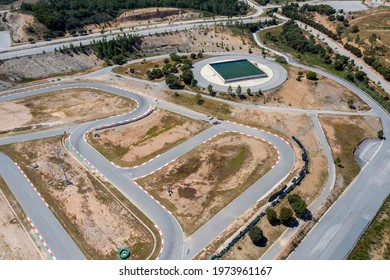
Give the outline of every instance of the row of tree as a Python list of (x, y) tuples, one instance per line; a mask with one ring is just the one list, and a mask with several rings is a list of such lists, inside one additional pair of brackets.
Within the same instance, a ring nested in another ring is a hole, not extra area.
[(208, 15), (216, 15), (233, 16), (246, 14), (248, 10), (248, 4), (243, 1), (231, 0), (222, 0), (218, 1), (210, 0), (194, 0), (190, 1), (186, 0), (87, 0), (57, 0), (53, 1), (49, 0), (42, 0), (35, 3), (22, 3), (21, 8), (22, 12), (31, 12), (37, 19), (51, 30), (69, 30), (81, 28), (87, 24), (98, 24), (112, 20), (125, 11), (141, 8), (154, 7), (170, 7), (190, 9), (201, 11)]
[(335, 40), (339, 39), (337, 35), (323, 25), (316, 22), (310, 18), (306, 16), (305, 15), (302, 10), (301, 11), (297, 3), (293, 3), (282, 7), (282, 14), (292, 19), (300, 21), (315, 28), (316, 29), (325, 34), (329, 37)]

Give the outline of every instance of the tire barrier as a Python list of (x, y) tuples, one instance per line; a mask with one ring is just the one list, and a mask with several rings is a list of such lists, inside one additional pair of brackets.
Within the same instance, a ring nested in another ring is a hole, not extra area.
[(118, 257), (123, 260), (124, 260), (130, 257), (131, 254), (129, 249), (127, 248), (121, 248), (118, 252)]
[[(306, 150), (302, 144), (297, 138), (293, 136), (292, 138), (302, 150), (302, 159), (304, 162), (304, 166), (294, 178), (293, 178), (290, 186), (284, 185), (282, 189), (275, 193), (270, 196), (268, 200), (271, 204), (268, 208), (276, 206), (280, 201), (282, 199), (296, 187), (305, 177), (308, 171), (308, 167), (309, 161), (308, 154)], [(216, 260), (221, 258), (225, 254), (253, 227), (267, 214), (264, 212), (262, 212), (257, 216), (242, 230), (229, 242), (227, 246), (218, 253), (211, 256), (209, 260)]]

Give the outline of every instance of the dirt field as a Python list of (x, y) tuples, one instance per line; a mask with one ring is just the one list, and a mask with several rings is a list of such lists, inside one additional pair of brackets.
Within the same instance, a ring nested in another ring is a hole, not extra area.
[[(0, 134), (4, 134), (38, 128), (44, 128), (58, 126), (64, 126), (81, 122), (125, 113), (134, 109), (136, 105), (134, 101), (123, 97), (119, 97), (102, 91), (91, 89), (84, 89), (68, 89), (24, 98), (13, 101), (0, 103), (0, 113), (5, 121), (1, 122), (0, 127)], [(100, 110), (93, 110), (98, 107)]]
[[(196, 148), (187, 154), (181, 157), (173, 164), (153, 174), (137, 181), (173, 212), (175, 216), (182, 225), (184, 233), (188, 236), (206, 222), (269, 170), (276, 160), (276, 152), (272, 147), (261, 141), (234, 133), (225, 133)], [(166, 194), (169, 187), (173, 192), (172, 197)]]
[[(128, 200), (119, 200), (110, 193), (108, 187), (99, 181), (88, 172), (61, 146), (61, 136), (5, 146), (1, 146), (0, 149), (4, 151), (20, 164), (22, 168), (33, 182), (48, 203), (52, 211), (88, 259), (117, 259), (116, 253), (120, 246), (129, 247), (132, 253), (131, 259), (147, 259), (154, 251), (154, 238), (150, 231), (133, 215), (128, 205)], [(57, 147), (62, 147), (62, 155), (66, 172), (72, 184), (67, 186), (63, 185), (63, 174), (60, 167), (58, 158), (52, 150)], [(36, 162), (40, 167), (31, 171), (30, 162)]]
[[(7, 200), (7, 199), (2, 190), (6, 189), (10, 192), (4, 180), (0, 177), (0, 260), (31, 260), (42, 259), (43, 255), (39, 252), (36, 244), (32, 237), (33, 231), (28, 228), (24, 229), (19, 219), (23, 218), (25, 217), (19, 217), (16, 212)], [(29, 233), (25, 230), (31, 231)]]
[(151, 54), (161, 53), (184, 52), (188, 53), (191, 52), (228, 52), (233, 51), (236, 53), (241, 53), (248, 54), (250, 48), (254, 55), (255, 54), (261, 55), (261, 50), (253, 46), (249, 39), (242, 36), (243, 35), (236, 34), (228, 27), (213, 26), (209, 27), (205, 27), (195, 30), (189, 30), (177, 32), (173, 32), (157, 35), (147, 36), (143, 38), (141, 49), (145, 52)]
[[(298, 108), (309, 109), (345, 111), (357, 111), (349, 109), (348, 101), (352, 100), (355, 107), (359, 110), (367, 110), (368, 108), (365, 102), (348, 89), (332, 80), (318, 74), (318, 81), (311, 81), (306, 78), (305, 73), (308, 72), (300, 68), (292, 66), (289, 66), (288, 72), (289, 78), (281, 87), (266, 93), (266, 96), (260, 97), (255, 97), (255, 103), (268, 105), (271, 106), (289, 106)], [(299, 71), (303, 71), (304, 75), (300, 82), (296, 80)], [(254, 98), (249, 98), (249, 102)]]
[(84, 28), (93, 32), (94, 33), (100, 32), (102, 28), (107, 31), (117, 29), (124, 28), (128, 28), (140, 26), (151, 26), (156, 24), (160, 24), (166, 22), (172, 23), (178, 21), (194, 20), (203, 18), (203, 14), (192, 11), (174, 8), (146, 8), (144, 9), (138, 9), (126, 12), (122, 14), (114, 21), (105, 24), (99, 25), (88, 25)]
[(88, 134), (88, 141), (101, 153), (111, 161), (122, 166), (132, 166), (143, 163), (181, 143), (210, 126), (206, 124), (161, 109), (157, 109), (148, 117), (135, 123), (102, 131), (99, 138), (94, 138), (92, 133)]
[[(268, 128), (288, 136), (294, 135), (301, 141), (308, 151), (310, 160), (309, 172), (298, 188), (293, 191), (293, 193), (299, 193), (304, 200), (309, 204), (319, 195), (327, 179), (327, 164), (323, 150), (317, 134), (314, 130), (310, 120), (306, 115), (287, 113), (282, 114), (249, 110), (236, 110), (233, 114), (237, 119), (244, 120), (246, 114), (251, 114), (251, 120), (250, 125), (264, 126), (266, 124), (271, 124)], [(247, 236), (238, 242), (236, 246), (224, 257), (230, 259), (258, 259), (278, 237), (282, 234), (286, 227), (282, 225), (275, 226), (271, 226), (265, 218), (259, 224), (268, 240), (266, 247), (256, 247)], [(260, 201), (239, 218), (231, 225), (215, 240), (200, 253), (198, 259), (209, 259), (211, 255), (219, 251), (227, 238), (238, 232), (244, 223), (258, 214), (257, 210), (266, 202)], [(294, 144), (294, 151), (298, 160), (292, 172), (293, 176), (303, 165), (298, 147)]]
[(339, 167), (336, 170), (336, 188), (344, 189), (357, 175), (360, 171), (360, 167), (356, 161), (353, 153), (362, 140), (369, 138), (376, 138), (378, 130), (382, 129), (379, 119), (371, 117), (329, 116), (320, 116), (319, 119), (327, 138), (329, 144), (332, 150), (334, 160), (335, 159), (340, 158), (341, 162)]

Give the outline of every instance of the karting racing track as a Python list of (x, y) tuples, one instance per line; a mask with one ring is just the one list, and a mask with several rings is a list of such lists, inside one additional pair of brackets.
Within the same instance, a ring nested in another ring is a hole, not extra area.
[[(80, 82), (54, 86), (47, 88), (18, 93), (0, 97), (0, 102), (13, 100), (24, 97), (36, 95), (67, 88), (94, 88), (135, 100), (138, 105), (136, 109), (127, 114), (89, 122), (68, 127), (65, 131), (70, 134), (65, 147), (83, 164), (90, 169), (95, 169), (106, 178), (146, 215), (154, 222), (160, 233), (163, 243), (159, 259), (189, 259), (193, 257), (258, 200), (266, 196), (287, 177), (293, 167), (295, 160), (293, 151), (288, 142), (277, 135), (262, 130), (224, 121), (202, 132), (181, 144), (142, 165), (131, 168), (122, 168), (115, 166), (86, 142), (85, 136), (87, 132), (99, 127), (122, 123), (131, 120), (135, 121), (152, 113), (155, 101), (148, 97), (143, 96), (121, 89), (97, 83), (88, 83)], [(278, 158), (272, 169), (193, 234), (185, 240), (181, 227), (173, 215), (160, 203), (134, 182), (134, 179), (146, 176), (166, 166), (201, 144), (221, 133), (230, 131), (245, 134), (268, 142), (277, 150)], [(85, 258), (76, 245), (50, 211), (50, 208), (15, 163), (4, 154), (0, 154), (1, 175), (6, 182), (35, 227), (53, 259), (81, 259)], [(64, 134), (64, 127), (0, 139), (0, 145), (37, 139)], [(210, 122), (210, 118), (205, 115), (160, 100), (158, 107), (198, 120)]]

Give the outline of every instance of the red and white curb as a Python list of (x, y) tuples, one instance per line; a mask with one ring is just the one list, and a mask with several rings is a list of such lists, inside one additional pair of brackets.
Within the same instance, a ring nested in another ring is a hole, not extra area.
[(285, 142), (285, 143), (291, 147), (292, 147), (292, 144), (289, 142), (284, 138), (274, 133), (267, 131), (264, 130), (259, 128), (246, 125), (245, 125), (235, 122), (227, 120), (226, 122), (229, 122), (234, 124), (237, 125), (245, 127), (256, 130), (261, 131), (261, 132), (270, 134), (280, 139)]
[(41, 242), (42, 243), (49, 254), (53, 259), (54, 260), (56, 260), (56, 258), (54, 254), (44, 240), (42, 236), (37, 229), (29, 217), (27, 217), (27, 219), (33, 229), (39, 238)]
[(156, 225), (155, 226), (160, 235), (161, 241), (161, 248), (159, 254), (157, 258), (157, 260), (159, 259), (164, 248), (164, 237), (162, 232), (160, 228)]
[(31, 181), (20, 167), (18, 164), (18, 163), (15, 162), (15, 164), (19, 170), (26, 179), (30, 185), (34, 190), (39, 197), (48, 208), (49, 206), (45, 200), (34, 185), (33, 184)]
[[(117, 122), (115, 122), (108, 124), (96, 127), (88, 131), (87, 133), (96, 130), (100, 130), (107, 129), (118, 126), (122, 124), (126, 124), (129, 122), (133, 121), (140, 120), (145, 116), (149, 114), (155, 110), (155, 107), (151, 105), (150, 106), (147, 111), (139, 116)], [(117, 117), (129, 114), (133, 112), (134, 110), (133, 111), (120, 115), (114, 116), (112, 117)], [(136, 107), (137, 109), (139, 105), (137, 101), (137, 107)]]
[(162, 208), (167, 212), (172, 215), (173, 215), (171, 211), (170, 211), (159, 201), (145, 189), (134, 180), (131, 181), (138, 187), (146, 194), (151, 198), (158, 204), (159, 204), (161, 208)]

